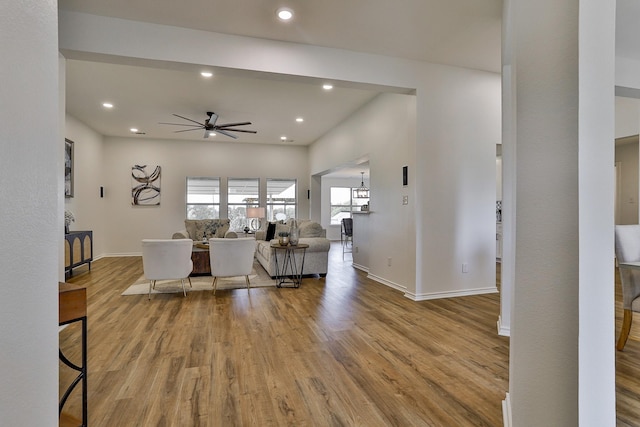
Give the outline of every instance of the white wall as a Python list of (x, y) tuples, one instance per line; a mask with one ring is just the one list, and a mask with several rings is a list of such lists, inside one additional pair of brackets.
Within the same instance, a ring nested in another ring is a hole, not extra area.
[[(495, 161), (496, 145), (501, 139), (500, 77), (495, 75), (462, 70), (440, 70), (419, 93), (417, 107), (417, 126), (418, 142), (414, 156), (416, 160), (416, 179), (417, 281), (416, 296), (425, 298), (496, 292), (495, 269), (495, 208), (496, 186)], [(468, 273), (462, 273), (462, 265), (467, 264)]]
[(640, 100), (632, 98), (616, 97), (615, 100), (615, 138), (620, 138), (640, 134)]
[(640, 90), (640, 61), (634, 59), (619, 57), (615, 57), (615, 84), (617, 88), (629, 89), (633, 92), (638, 93), (637, 91)]
[[(472, 293), (495, 292), (495, 250), (496, 142), (500, 140), (500, 81), (489, 75), (469, 75), (463, 83), (455, 76), (442, 75), (433, 89), (427, 106), (431, 111), (423, 121), (431, 124), (428, 130), (435, 140), (419, 144), (420, 151), (416, 149), (414, 130), (416, 99), (405, 95), (381, 95), (313, 145), (310, 152), (311, 173), (315, 174), (365, 156), (369, 158), (371, 199), (370, 204), (369, 229), (376, 232), (370, 236), (369, 259), (369, 273), (371, 277), (396, 288), (405, 289), (409, 297), (416, 299), (435, 298)], [(416, 230), (427, 236), (423, 252), (416, 245)], [(402, 187), (402, 168), (405, 164), (409, 166), (409, 186)], [(423, 214), (416, 219), (416, 202), (421, 198), (423, 202)], [(423, 276), (418, 281), (414, 273), (417, 262), (420, 266)], [(476, 111), (477, 102), (483, 103), (482, 115)], [(409, 205), (402, 205), (403, 195), (409, 196)], [(468, 264), (469, 273), (462, 273), (462, 263)], [(417, 254), (417, 259), (411, 260), (409, 254)], [(424, 189), (418, 196), (417, 187)], [(462, 117), (464, 124), (457, 123)]]
[[(309, 172), (307, 159), (308, 147), (273, 145), (242, 144), (228, 142), (159, 140), (107, 137), (103, 145), (103, 181), (105, 189), (104, 206), (105, 223), (103, 235), (105, 252), (112, 255), (121, 254), (139, 254), (141, 238), (170, 238), (174, 232), (184, 229), (186, 181), (186, 176), (208, 176), (225, 178), (295, 178), (298, 183), (299, 218), (308, 218), (309, 202), (306, 195), (309, 184)], [(136, 164), (161, 165), (161, 206), (131, 206), (131, 167)]]
[[(639, 190), (639, 155), (637, 138), (632, 141), (623, 140), (623, 143), (616, 142), (615, 153), (615, 162), (620, 165), (621, 182), (617, 184), (620, 188), (620, 199), (617, 203), (619, 224), (637, 224), (639, 220), (639, 211), (638, 206), (640, 195)], [(615, 100), (615, 138), (623, 138), (640, 134), (640, 99), (621, 97), (617, 96)]]
[[(345, 254), (345, 258), (351, 256), (353, 266), (369, 273), (371, 262), (370, 264), (371, 242), (371, 237), (375, 230), (372, 231), (369, 222), (370, 214), (366, 213), (357, 213), (353, 215), (353, 221), (352, 252), (350, 255)], [(385, 284), (393, 286), (390, 282)]]
[(75, 220), (70, 226), (70, 230), (93, 230), (93, 242), (94, 260), (106, 253), (105, 240), (105, 223), (108, 219), (105, 214), (108, 200), (100, 197), (100, 186), (104, 186), (103, 175), (103, 160), (104, 156), (103, 147), (103, 137), (99, 134), (73, 117), (67, 114), (66, 119), (65, 137), (74, 142), (74, 197), (65, 199), (65, 209), (69, 210), (74, 214)]
[[(338, 126), (314, 143), (310, 149), (310, 166), (312, 174), (317, 174), (337, 165), (345, 164), (366, 156), (369, 158), (369, 176), (370, 202), (369, 229), (376, 232), (370, 236), (369, 259), (369, 274), (372, 278), (397, 288), (415, 291), (415, 218), (414, 214), (415, 182), (415, 162), (411, 153), (415, 144), (415, 97), (408, 95), (384, 94), (377, 97)], [(405, 164), (409, 166), (409, 184), (406, 188), (402, 186), (402, 168)], [(323, 178), (323, 207), (328, 205), (324, 200), (328, 195), (326, 185), (331, 182)], [(410, 205), (402, 206), (402, 194), (409, 195)], [(323, 222), (328, 224), (328, 213), (325, 208), (323, 212)], [(388, 265), (388, 258), (392, 258), (391, 266)]]
[(619, 217), (619, 224), (638, 224), (639, 216), (639, 211), (638, 207), (639, 199), (639, 154), (638, 140), (623, 144), (617, 144), (615, 148), (615, 161), (621, 166), (621, 182), (617, 184), (620, 185), (620, 202), (617, 206), (620, 208)]
[(502, 200), (502, 158), (503, 157), (500, 156), (496, 157), (496, 200), (498, 201)]
[(0, 291), (0, 404), (1, 424), (9, 426), (57, 426), (58, 412), (58, 306), (59, 253), (63, 234), (62, 209), (63, 143), (59, 113), (59, 62), (57, 40), (57, 2), (25, 0), (4, 2), (0, 4), (0, 111), (0, 139), (2, 147), (0, 162), (0, 233), (2, 284)]

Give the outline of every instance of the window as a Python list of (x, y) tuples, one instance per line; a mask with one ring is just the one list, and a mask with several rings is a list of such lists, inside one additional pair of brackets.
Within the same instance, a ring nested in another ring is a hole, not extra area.
[(220, 210), (220, 179), (207, 177), (187, 177), (186, 219), (202, 219), (219, 218)]
[(351, 218), (351, 211), (360, 211), (361, 206), (368, 203), (370, 199), (358, 198), (353, 198), (353, 190), (358, 187), (331, 187), (330, 205), (331, 211), (331, 220), (330, 224), (335, 225), (340, 225), (343, 218)]
[(259, 178), (244, 178), (246, 179), (228, 178), (228, 217), (230, 220), (230, 230), (239, 230), (249, 225), (246, 218), (246, 207), (259, 206)]
[(296, 180), (292, 179), (267, 179), (267, 217), (270, 221), (276, 219), (276, 215), (281, 213), (287, 216), (285, 218), (296, 218), (297, 200), (297, 187)]

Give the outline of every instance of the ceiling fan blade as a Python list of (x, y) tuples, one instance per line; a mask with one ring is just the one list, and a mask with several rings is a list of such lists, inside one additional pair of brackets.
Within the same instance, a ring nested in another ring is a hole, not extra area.
[(178, 133), (190, 131), (202, 129), (202, 127), (199, 127), (195, 128), (182, 130), (174, 131), (174, 133)]
[(218, 133), (219, 133), (232, 138), (234, 139), (238, 139), (237, 138), (236, 136), (229, 133), (224, 130), (218, 129), (217, 129), (213, 132)]
[(221, 128), (224, 128), (236, 126), (250, 125), (253, 123), (249, 122), (237, 122), (235, 123), (230, 123), (222, 124), (215, 127)]
[(223, 130), (227, 131), (238, 132), (251, 133), (255, 134), (258, 132), (253, 130), (234, 129), (227, 128), (221, 129), (219, 129), (218, 127), (217, 131)]
[(159, 124), (171, 125), (180, 126), (185, 126), (198, 127), (202, 127), (202, 125), (191, 124), (187, 124), (181, 123), (183, 124), (177, 123), (159, 122)]
[(209, 138), (209, 136), (210, 132), (207, 130), (205, 130), (203, 138), (204, 137), (205, 139)]
[(181, 118), (185, 120), (190, 121), (197, 124), (201, 126), (204, 126), (204, 123), (201, 123), (196, 121), (180, 115), (174, 113), (173, 115), (177, 117)]

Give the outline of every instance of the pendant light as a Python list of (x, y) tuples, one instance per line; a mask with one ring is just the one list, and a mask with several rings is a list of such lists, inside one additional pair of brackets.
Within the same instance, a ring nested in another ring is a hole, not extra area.
[(364, 172), (361, 172), (362, 176), (361, 186), (353, 191), (353, 197), (356, 198), (369, 198), (369, 190), (364, 184)]

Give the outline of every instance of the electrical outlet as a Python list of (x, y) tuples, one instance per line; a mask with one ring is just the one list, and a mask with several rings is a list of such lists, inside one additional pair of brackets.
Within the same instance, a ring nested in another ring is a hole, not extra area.
[(403, 205), (408, 205), (408, 195), (404, 195), (403, 198)]
[(468, 273), (468, 265), (467, 263), (463, 263), (462, 266), (462, 273)]
[(359, 248), (357, 245), (354, 249), (355, 254), (356, 253), (359, 253)]
[(390, 256), (387, 260), (388, 267), (389, 266), (393, 265), (392, 264), (392, 259)]

